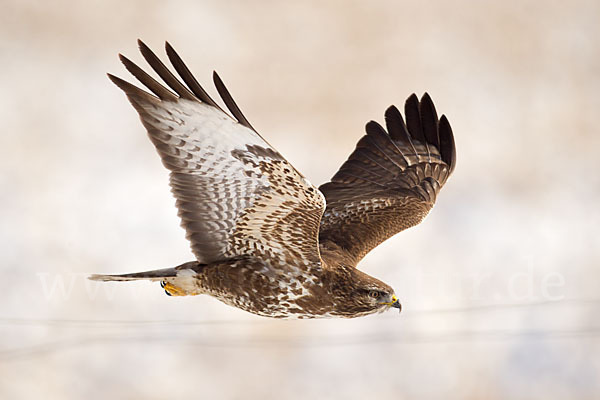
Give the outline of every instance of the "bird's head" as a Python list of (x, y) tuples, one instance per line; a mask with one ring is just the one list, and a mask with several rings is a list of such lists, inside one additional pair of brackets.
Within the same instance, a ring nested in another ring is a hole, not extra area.
[(335, 299), (336, 307), (336, 311), (340, 316), (349, 317), (356, 317), (385, 311), (391, 308), (396, 308), (401, 311), (401, 305), (393, 290), (390, 286), (379, 280), (364, 273), (356, 268), (350, 267), (343, 267), (338, 270), (343, 279), (339, 280), (340, 284), (332, 287), (332, 294)]

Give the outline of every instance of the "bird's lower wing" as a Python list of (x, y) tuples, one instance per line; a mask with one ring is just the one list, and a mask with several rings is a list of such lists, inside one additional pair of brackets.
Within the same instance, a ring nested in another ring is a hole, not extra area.
[(432, 207), (439, 191), (455, 167), (455, 149), (453, 135), (447, 120), (443, 115), (439, 121), (430, 98), (426, 93), (420, 102), (414, 94), (407, 100), (405, 110), (406, 124), (397, 108), (392, 106), (386, 112), (387, 131), (374, 121), (368, 123), (366, 129), (367, 134), (359, 141), (355, 150), (330, 181), (319, 188), (327, 199), (327, 207), (321, 222), (320, 241), (323, 246), (330, 245), (344, 252), (355, 265), (372, 249), (388, 238), (401, 231), (417, 224), (424, 218)]
[(235, 119), (226, 114), (204, 91), (172, 48), (167, 43), (167, 55), (185, 84), (175, 77), (150, 49), (140, 42), (140, 49), (145, 59), (171, 90), (162, 85), (125, 57), (120, 57), (128, 70), (155, 95), (149, 93), (119, 78), (109, 75), (112, 81), (124, 91), (139, 114), (143, 123), (165, 166), (171, 171), (170, 182), (182, 222), (194, 253), (199, 262), (204, 263), (239, 257), (255, 257), (277, 265), (319, 263), (318, 236), (319, 222), (325, 206), (323, 195), (299, 173), (251, 127), (215, 73), (215, 83), (219, 93)]

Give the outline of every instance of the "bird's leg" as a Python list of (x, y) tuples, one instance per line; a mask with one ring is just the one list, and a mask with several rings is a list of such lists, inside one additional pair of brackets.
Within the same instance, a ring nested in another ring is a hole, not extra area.
[(182, 296), (191, 295), (195, 295), (198, 293), (188, 293), (183, 289), (174, 285), (172, 282), (162, 281), (161, 282), (161, 287), (164, 288), (165, 292), (168, 296)]

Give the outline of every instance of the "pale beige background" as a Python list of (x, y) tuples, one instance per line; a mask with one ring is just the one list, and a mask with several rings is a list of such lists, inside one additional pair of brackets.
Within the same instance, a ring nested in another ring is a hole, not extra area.
[[(310, 2), (246, 1), (3, 1), (0, 5), (0, 219), (0, 250), (4, 284), (0, 293), (0, 399), (126, 399), (207, 398), (280, 399), (332, 398), (443, 399), (596, 399), (600, 397), (599, 195), (600, 5), (597, 1), (320, 1)], [(167, 176), (131, 106), (104, 75), (107, 71), (129, 78), (117, 58), (118, 51), (143, 64), (134, 42), (139, 36), (162, 56), (164, 39), (171, 42), (211, 93), (210, 73), (217, 68), (252, 124), (316, 185), (328, 179), (352, 150), (368, 119), (383, 120), (384, 109), (392, 103), (401, 105), (410, 93), (428, 91), (455, 129), (459, 165), (427, 221), (385, 243), (364, 260), (361, 268), (395, 286), (405, 311), (361, 319), (298, 322), (272, 321), (246, 314), (207, 297), (168, 298), (155, 283), (97, 284), (84, 279), (89, 272), (126, 272), (175, 265), (192, 259), (167, 186)]]

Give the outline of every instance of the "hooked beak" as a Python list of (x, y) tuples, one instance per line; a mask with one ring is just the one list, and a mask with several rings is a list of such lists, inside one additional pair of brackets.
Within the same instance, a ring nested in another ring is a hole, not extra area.
[(391, 307), (400, 309), (399, 310), (400, 313), (401, 311), (401, 305), (398, 298), (394, 295), (392, 298), (392, 302)]
[(392, 300), (391, 302), (387, 303), (382, 303), (391, 307), (400, 309), (399, 310), (400, 313), (401, 309), (401, 305), (398, 298), (394, 295), (393, 295), (391, 300)]

